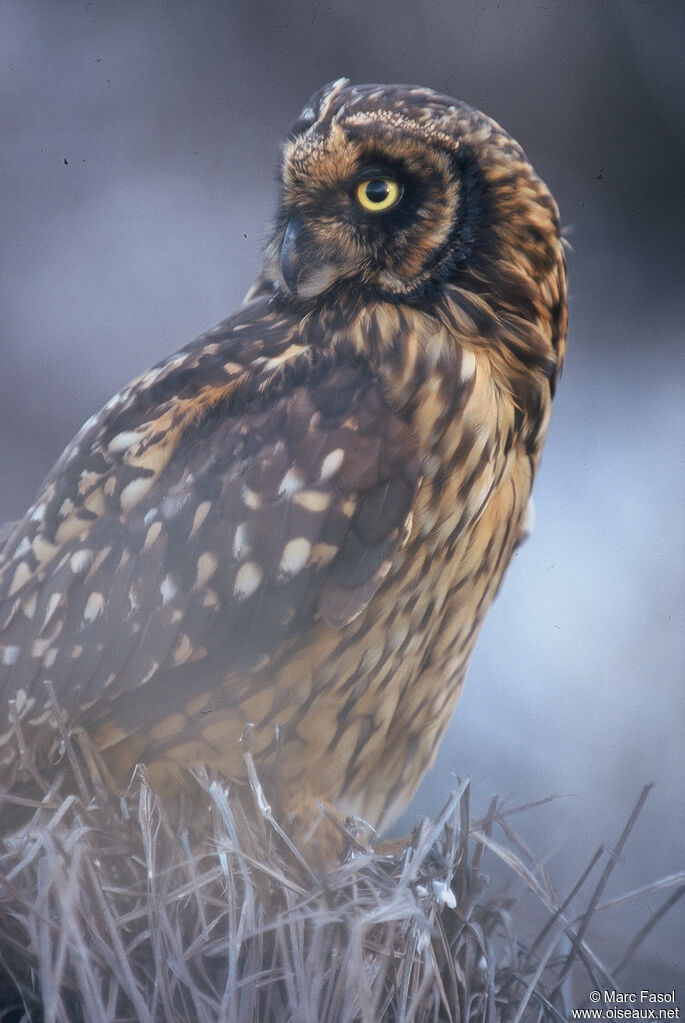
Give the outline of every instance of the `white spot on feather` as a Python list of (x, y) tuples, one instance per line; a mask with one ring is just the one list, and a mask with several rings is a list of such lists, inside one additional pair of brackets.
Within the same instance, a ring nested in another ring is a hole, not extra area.
[(33, 640), (31, 644), (31, 656), (35, 658), (42, 658), (51, 648), (53, 641), (53, 637), (50, 636), (45, 638)]
[(203, 501), (197, 508), (194, 515), (192, 527), (189, 535), (189, 539), (192, 539), (196, 536), (204, 522), (211, 508), (211, 502), (207, 501)]
[(250, 596), (257, 590), (261, 583), (263, 578), (263, 570), (260, 565), (253, 561), (249, 561), (242, 564), (236, 576), (234, 587), (234, 592), (238, 599), (246, 599)]
[(337, 554), (339, 547), (322, 542), (315, 544), (312, 550), (310, 560), (313, 565), (322, 566), (329, 564)]
[(304, 537), (299, 537), (289, 541), (285, 546), (282, 555), (279, 566), (280, 571), (286, 575), (293, 576), (302, 570), (307, 564), (312, 547), (311, 543)]
[[(190, 490), (184, 492), (177, 490), (163, 500), (161, 504), (161, 513), (164, 519), (168, 521), (180, 513), (185, 505), (191, 498)], [(184, 485), (191, 483), (191, 476), (189, 473), (184, 480)]]
[(216, 570), (218, 565), (217, 558), (209, 552), (205, 552), (198, 558), (197, 567), (197, 571), (195, 583), (195, 588), (199, 589), (205, 586)]
[(189, 637), (185, 634), (181, 634), (178, 642), (174, 649), (172, 656), (174, 665), (180, 665), (189, 659), (193, 652), (193, 647)]
[(162, 523), (158, 520), (149, 525), (144, 544), (144, 549), (148, 549), (157, 541), (162, 529)]
[(71, 515), (75, 508), (74, 502), (69, 498), (65, 498), (59, 509), (58, 514), (59, 518), (62, 519), (66, 518)]
[(31, 578), (31, 572), (27, 563), (22, 561), (20, 563), (15, 571), (8, 595), (11, 596), (24, 586)]
[(47, 541), (43, 535), (39, 534), (34, 539), (32, 545), (33, 552), (38, 561), (42, 563), (48, 563), (56, 554), (58, 550), (58, 546)]
[(243, 522), (237, 526), (234, 538), (233, 547), (233, 554), (236, 560), (241, 560), (249, 554), (251, 549), (247, 539), (247, 523)]
[(160, 592), (163, 604), (165, 607), (174, 597), (178, 591), (178, 586), (174, 581), (171, 575), (169, 573), (164, 579), (160, 587)]
[(336, 473), (342, 465), (344, 458), (344, 450), (340, 447), (330, 452), (325, 458), (322, 464), (320, 472), (320, 478), (323, 482), (328, 479)]
[(119, 452), (127, 449), (142, 440), (145, 435), (145, 431), (122, 431), (111, 440), (108, 445), (108, 450), (113, 453)]
[(141, 476), (130, 482), (122, 491), (120, 497), (120, 503), (122, 510), (126, 511), (135, 506), (148, 492), (152, 486), (154, 479), (152, 476), (141, 477)]
[(48, 601), (45, 612), (43, 628), (47, 627), (49, 623), (60, 603), (62, 596), (61, 592), (53, 592)]
[(304, 484), (304, 479), (301, 471), (296, 468), (292, 467), (285, 474), (280, 484), (278, 493), (281, 496), (289, 497), (301, 489)]
[(105, 603), (104, 597), (102, 593), (95, 591), (89, 595), (83, 614), (83, 620), (90, 622), (96, 619), (103, 611)]
[(244, 503), (251, 509), (255, 510), (261, 507), (262, 501), (261, 496), (247, 486), (244, 486), (242, 490), (242, 498)]
[(70, 559), (70, 568), (73, 573), (76, 574), (83, 572), (89, 567), (93, 559), (93, 551), (89, 549), (85, 548), (74, 552)]
[(294, 495), (293, 502), (298, 505), (313, 513), (319, 513), (325, 511), (328, 507), (331, 500), (331, 495), (322, 491), (314, 490), (304, 490)]
[(2, 663), (8, 666), (14, 665), (18, 659), (20, 651), (20, 647), (15, 645), (8, 645), (3, 648), (2, 657)]

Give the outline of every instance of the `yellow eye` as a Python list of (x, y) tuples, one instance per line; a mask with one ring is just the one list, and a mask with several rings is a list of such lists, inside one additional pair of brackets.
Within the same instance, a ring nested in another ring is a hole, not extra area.
[(356, 200), (363, 209), (373, 212), (380, 212), (388, 210), (398, 202), (402, 195), (402, 185), (393, 179), (387, 178), (375, 178), (364, 181), (357, 185), (355, 192)]

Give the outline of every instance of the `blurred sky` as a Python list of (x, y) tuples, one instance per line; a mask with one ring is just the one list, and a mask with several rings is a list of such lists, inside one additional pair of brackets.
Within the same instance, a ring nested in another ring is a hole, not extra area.
[[(0, 521), (21, 515), (53, 461), (84, 420), (134, 375), (227, 315), (238, 303), (259, 267), (259, 252), (274, 210), (280, 139), (312, 91), (334, 77), (424, 84), (461, 98), (493, 115), (518, 139), (558, 200), (573, 252), (569, 258), (571, 306), (569, 353), (535, 495), (537, 519), (534, 535), (519, 553), (484, 628), (460, 707), (434, 769), (401, 823), (406, 829), (421, 813), (437, 810), (457, 777), (470, 776), (476, 815), (496, 793), (511, 806), (557, 792), (563, 797), (518, 822), (561, 887), (568, 886), (600, 842), (615, 843), (643, 784), (657, 783), (616, 874), (613, 895), (685, 867), (684, 645), (683, 634), (684, 320), (685, 4), (673, 2), (386, 0), (378, 2), (182, 2), (178, 0), (2, 0), (0, 7), (1, 131), (0, 250)], [(685, 916), (679, 908), (655, 933), (648, 950), (668, 982), (685, 961)], [(660, 900), (645, 897), (626, 914), (605, 914), (599, 939), (610, 953), (655, 910)], [(643, 987), (648, 966), (639, 964), (632, 982)]]

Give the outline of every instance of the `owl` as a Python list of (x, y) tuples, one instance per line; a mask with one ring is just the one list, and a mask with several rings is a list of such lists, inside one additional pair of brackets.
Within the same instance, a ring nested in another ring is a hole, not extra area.
[(557, 206), (516, 142), (489, 117), (456, 100), (422, 87), (359, 85), (341, 79), (317, 91), (297, 118), (283, 147), (279, 208), (260, 274), (241, 307), (223, 322), (133, 381), (87, 422), (59, 459), (24, 518), (13, 526), (0, 554), (0, 786), (17, 792), (33, 772), (48, 778), (65, 731), (91, 751), (108, 786), (122, 792), (140, 762), (162, 793), (186, 791), (195, 768), (208, 769), (242, 791), (246, 781), (245, 735), (265, 791), (277, 791), (284, 819), (303, 822), (322, 804), (385, 828), (403, 807), (432, 761), (455, 706), (481, 623), (526, 526), (527, 509), (566, 342), (566, 273)]

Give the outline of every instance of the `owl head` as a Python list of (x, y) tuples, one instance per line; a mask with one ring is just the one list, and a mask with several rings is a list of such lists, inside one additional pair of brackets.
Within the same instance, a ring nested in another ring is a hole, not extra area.
[(558, 219), (554, 201), (532, 170), (518, 144), (487, 116), (453, 99), (424, 88), (406, 86), (352, 85), (344, 78), (322, 88), (308, 102), (293, 126), (283, 151), (281, 204), (276, 229), (267, 251), (266, 272), (287, 300), (304, 304), (335, 299), (352, 289), (365, 300), (374, 297), (393, 301), (432, 300), (446, 283), (468, 283), (470, 290), (482, 290), (494, 279), (505, 283), (513, 265), (523, 262), (523, 274), (531, 272), (530, 260), (551, 267), (558, 259)]

